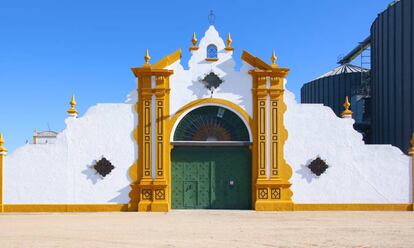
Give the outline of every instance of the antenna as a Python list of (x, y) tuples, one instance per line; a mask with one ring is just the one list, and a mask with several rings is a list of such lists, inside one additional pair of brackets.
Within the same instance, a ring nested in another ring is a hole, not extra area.
[(48, 129), (48, 131), (52, 131), (51, 130), (49, 123), (47, 123)]

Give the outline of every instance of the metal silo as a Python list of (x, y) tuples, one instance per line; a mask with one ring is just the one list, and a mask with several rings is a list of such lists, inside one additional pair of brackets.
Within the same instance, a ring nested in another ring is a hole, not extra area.
[(372, 94), (372, 143), (391, 144), (400, 147), (405, 153), (409, 146), (409, 142), (412, 132), (414, 132), (414, 79), (413, 75), (414, 67), (414, 20), (413, 15), (414, 5), (414, 1), (410, 0), (394, 1), (386, 10), (378, 15), (371, 28), (371, 46)]
[(355, 120), (355, 129), (361, 132), (364, 136), (364, 140), (369, 141), (370, 123), (369, 107), (370, 103), (369, 90), (369, 82), (363, 81), (369, 73), (369, 70), (353, 65), (345, 63), (314, 80), (303, 85), (301, 89), (301, 103), (320, 103), (332, 108), (332, 109), (338, 117), (344, 109), (343, 104), (346, 96), (350, 97), (352, 111), (354, 112), (353, 117)]

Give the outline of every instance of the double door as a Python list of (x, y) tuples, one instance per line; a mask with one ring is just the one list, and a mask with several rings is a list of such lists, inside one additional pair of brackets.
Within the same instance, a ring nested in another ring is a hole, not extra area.
[(175, 147), (172, 151), (171, 175), (172, 177), (172, 209), (251, 209), (251, 157), (249, 147)]

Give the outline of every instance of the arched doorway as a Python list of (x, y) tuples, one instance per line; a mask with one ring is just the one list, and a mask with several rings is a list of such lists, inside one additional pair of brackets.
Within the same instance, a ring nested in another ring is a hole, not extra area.
[(173, 134), (172, 143), (174, 147), (171, 152), (171, 204), (173, 209), (251, 209), (251, 179), (251, 152), (249, 148), (251, 141), (249, 130), (240, 116), (225, 106), (208, 105), (196, 108), (187, 113), (178, 123)]

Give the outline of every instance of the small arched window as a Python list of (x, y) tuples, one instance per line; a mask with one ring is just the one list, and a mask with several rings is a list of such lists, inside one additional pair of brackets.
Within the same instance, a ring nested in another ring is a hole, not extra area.
[(211, 44), (209, 46), (208, 44), (207, 51), (207, 58), (212, 59), (217, 59), (217, 47), (215, 45)]

